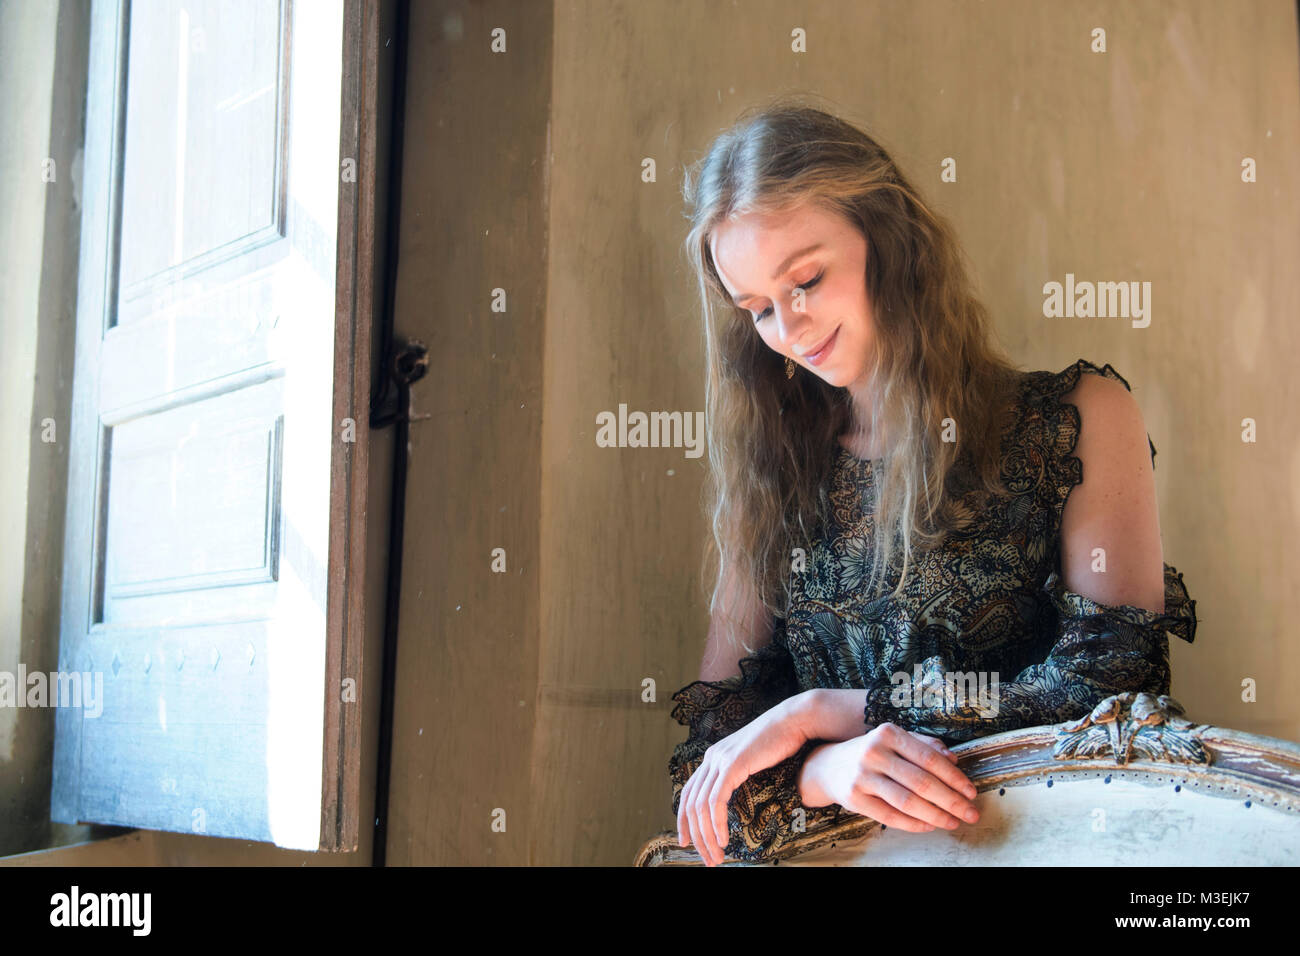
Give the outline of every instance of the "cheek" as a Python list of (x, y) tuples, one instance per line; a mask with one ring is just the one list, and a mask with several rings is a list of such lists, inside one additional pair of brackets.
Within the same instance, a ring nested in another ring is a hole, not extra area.
[(861, 311), (860, 295), (856, 294), (854, 288), (848, 284), (841, 282), (828, 290), (821, 306), (835, 315), (851, 318), (858, 316)]
[(856, 337), (868, 337), (871, 333), (871, 310), (861, 287), (855, 287), (848, 289), (842, 290), (842, 294), (836, 297), (834, 305), (836, 314), (845, 317), (849, 326)]

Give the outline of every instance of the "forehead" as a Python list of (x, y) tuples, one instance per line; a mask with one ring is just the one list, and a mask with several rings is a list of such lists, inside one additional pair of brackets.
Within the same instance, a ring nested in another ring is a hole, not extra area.
[(788, 212), (762, 215), (750, 214), (723, 221), (710, 236), (710, 247), (715, 268), (730, 294), (759, 293), (772, 282), (772, 273), (791, 253), (816, 243), (824, 243), (829, 247), (851, 238), (852, 229), (844, 220), (818, 206), (804, 204)]

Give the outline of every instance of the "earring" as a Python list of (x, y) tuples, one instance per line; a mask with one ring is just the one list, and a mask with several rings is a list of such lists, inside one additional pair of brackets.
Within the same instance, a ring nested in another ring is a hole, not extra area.
[(790, 379), (794, 376), (797, 366), (795, 362), (791, 358), (787, 357), (785, 361), (786, 378)]

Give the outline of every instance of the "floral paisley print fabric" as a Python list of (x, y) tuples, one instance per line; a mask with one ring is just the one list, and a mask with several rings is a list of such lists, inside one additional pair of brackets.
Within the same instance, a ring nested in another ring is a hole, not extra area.
[[(740, 661), (740, 674), (722, 681), (695, 681), (674, 693), (673, 717), (690, 730), (669, 761), (675, 815), (683, 787), (711, 745), (785, 699), (812, 688), (862, 689), (865, 731), (885, 722), (954, 743), (1018, 728), (1062, 722), (1082, 716), (1107, 696), (1125, 691), (1167, 694), (1170, 688), (1168, 633), (1192, 643), (1196, 627), (1195, 606), (1176, 569), (1165, 563), (1165, 612), (1101, 604), (1065, 588), (1059, 574), (1060, 523), (1069, 492), (1082, 481), (1082, 462), (1073, 455), (1081, 425), (1077, 407), (1062, 400), (1088, 371), (1129, 384), (1112, 368), (1080, 359), (1060, 372), (1022, 372), (1017, 408), (1003, 437), (1002, 475), (1013, 496), (1000, 502), (969, 482), (954, 489), (964, 519), (943, 545), (915, 559), (902, 595), (872, 598), (864, 592), (870, 569), (872, 464), (839, 447), (830, 490), (831, 519), (807, 553), (806, 569), (792, 575), (788, 613), (776, 622), (771, 643)], [(753, 775), (736, 790), (729, 803), (729, 857), (756, 862), (768, 859), (799, 832), (833, 820), (845, 811), (837, 805), (807, 808), (799, 798), (797, 779), (806, 757), (821, 741), (808, 741), (794, 756)], [(896, 567), (886, 582), (890, 589), (899, 581)]]

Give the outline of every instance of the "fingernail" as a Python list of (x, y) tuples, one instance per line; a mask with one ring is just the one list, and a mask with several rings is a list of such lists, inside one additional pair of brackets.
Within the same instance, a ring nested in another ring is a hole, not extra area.
[(967, 821), (972, 823), (977, 821), (979, 816), (978, 812), (974, 808), (967, 810), (964, 816)]

